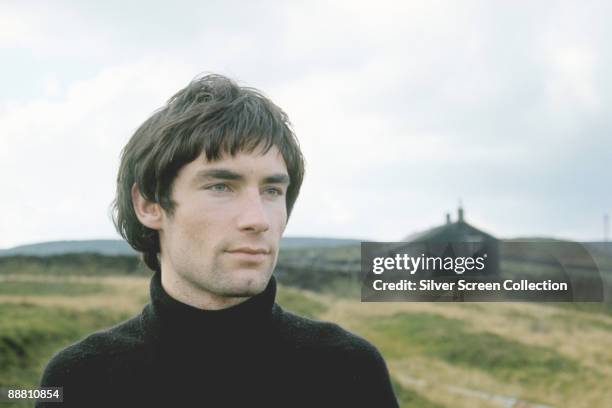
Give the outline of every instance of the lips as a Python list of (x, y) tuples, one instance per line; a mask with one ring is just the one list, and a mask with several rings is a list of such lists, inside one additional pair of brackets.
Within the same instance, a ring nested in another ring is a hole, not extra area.
[(266, 255), (270, 253), (270, 250), (266, 248), (248, 247), (240, 247), (233, 249), (227, 250), (227, 252), (232, 253), (240, 253), (254, 255)]
[(267, 261), (269, 259), (271, 252), (269, 249), (262, 247), (238, 247), (226, 251), (228, 254), (238, 261), (250, 264), (260, 264)]

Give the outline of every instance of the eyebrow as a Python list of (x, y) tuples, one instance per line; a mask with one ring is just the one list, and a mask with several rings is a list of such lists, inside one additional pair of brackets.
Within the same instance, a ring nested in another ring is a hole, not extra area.
[[(223, 169), (209, 169), (199, 171), (195, 176), (194, 181), (199, 182), (212, 179), (216, 179), (238, 181), (244, 180), (244, 176), (231, 170)], [(290, 184), (290, 180), (289, 175), (282, 173), (266, 176), (263, 180), (264, 183), (279, 184)]]

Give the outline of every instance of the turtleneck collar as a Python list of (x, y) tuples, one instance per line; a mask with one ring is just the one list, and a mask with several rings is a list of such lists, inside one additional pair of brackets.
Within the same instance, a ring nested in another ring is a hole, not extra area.
[(171, 297), (162, 286), (160, 272), (156, 272), (151, 279), (150, 290), (151, 302), (149, 306), (148, 323), (154, 331), (155, 337), (181, 343), (191, 340), (200, 341), (211, 341), (215, 340), (224, 341), (237, 336), (252, 335), (268, 327), (271, 321), (276, 292), (276, 282), (274, 276), (272, 276), (265, 290), (261, 293), (252, 297), (237, 305), (222, 310), (203, 310), (181, 302)]

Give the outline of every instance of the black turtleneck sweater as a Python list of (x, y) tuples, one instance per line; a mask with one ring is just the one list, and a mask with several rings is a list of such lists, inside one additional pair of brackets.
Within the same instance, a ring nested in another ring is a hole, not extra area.
[(264, 292), (236, 306), (216, 311), (198, 309), (180, 302), (169, 296), (162, 287), (160, 273), (152, 276), (150, 288), (151, 301), (140, 314), (106, 331), (95, 333), (57, 353), (46, 366), (40, 386), (64, 386), (64, 404), (38, 403), (36, 407), (90, 407), (94, 406), (117, 407), (126, 406), (211, 407), (397, 407), (385, 362), (376, 348), (365, 340), (344, 330), (335, 324), (306, 319), (285, 311), (275, 303), (276, 283), (273, 276)]

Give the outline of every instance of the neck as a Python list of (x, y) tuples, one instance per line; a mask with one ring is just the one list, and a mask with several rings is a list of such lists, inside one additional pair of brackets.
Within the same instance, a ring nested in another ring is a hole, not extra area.
[(188, 342), (195, 344), (226, 342), (254, 336), (254, 333), (265, 332), (271, 323), (276, 291), (276, 283), (274, 277), (269, 280), (268, 285), (262, 293), (251, 297), (233, 307), (217, 310), (201, 309), (176, 299), (165, 290), (162, 285), (160, 272), (156, 272), (152, 277), (150, 289), (151, 303), (148, 307), (145, 319), (149, 322), (150, 332), (155, 338), (161, 338), (165, 342), (180, 344)]
[(183, 303), (202, 310), (222, 310), (239, 304), (249, 299), (251, 297), (238, 297), (220, 296), (198, 287), (192, 283), (180, 278), (173, 273), (161, 272), (161, 283), (163, 288), (169, 296)]

